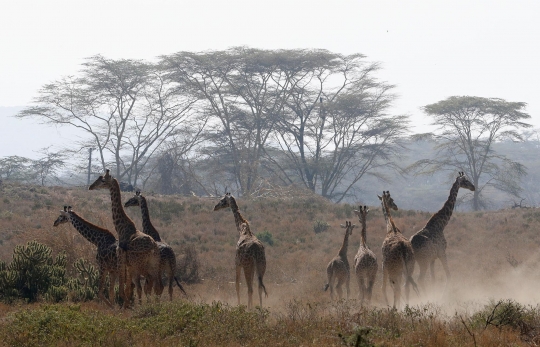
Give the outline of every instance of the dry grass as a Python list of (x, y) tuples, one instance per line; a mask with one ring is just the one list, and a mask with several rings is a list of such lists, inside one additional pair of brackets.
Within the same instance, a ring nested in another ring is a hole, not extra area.
[[(329, 294), (321, 291), (326, 279), (325, 266), (337, 253), (343, 238), (343, 230), (339, 227), (346, 219), (358, 223), (352, 211), (355, 207), (347, 204), (334, 205), (318, 197), (303, 196), (295, 199), (270, 198), (238, 201), (242, 213), (250, 222), (254, 233), (266, 231), (272, 235), (274, 245), (265, 245), (268, 266), (264, 281), (270, 296), (262, 301), (269, 314), (261, 326), (261, 339), (275, 338), (275, 342), (294, 345), (279, 338), (275, 329), (296, 330), (299, 344), (342, 344), (364, 333), (359, 328), (371, 326), (370, 341), (378, 345), (414, 345), (434, 346), (473, 344), (475, 338), (477, 345), (518, 345), (524, 343), (520, 332), (510, 327), (478, 329), (469, 320), (491, 300), (510, 299), (524, 305), (536, 305), (540, 300), (538, 266), (540, 260), (537, 250), (540, 243), (540, 211), (531, 209), (494, 211), (475, 213), (455, 213), (445, 231), (448, 244), (447, 253), (453, 280), (446, 289), (442, 268), (437, 261), (435, 284), (419, 298), (413, 293), (410, 306), (422, 312), (422, 322), (418, 323), (404, 312), (397, 313), (386, 309), (380, 288), (382, 277), (379, 271), (373, 294), (374, 308), (369, 310), (356, 306), (355, 300), (345, 303), (329, 303)], [(153, 222), (165, 241), (169, 243), (181, 258), (184, 247), (194, 246), (198, 253), (201, 283), (185, 286), (196, 307), (218, 301), (225, 304), (231, 316), (235, 315), (236, 296), (234, 286), (234, 255), (237, 236), (232, 213), (228, 211), (211, 212), (217, 199), (160, 196), (146, 193)], [(66, 250), (69, 264), (81, 256), (93, 261), (95, 248), (67, 224), (54, 229), (52, 225), (63, 205), (70, 205), (83, 217), (114, 232), (110, 211), (110, 201), (107, 192), (53, 187), (31, 187), (3, 183), (0, 201), (0, 259), (9, 262), (14, 246), (35, 239), (51, 247), (55, 252)], [(380, 249), (386, 228), (379, 206), (372, 208), (367, 220), (368, 244), (381, 261)], [(394, 214), (396, 224), (408, 238), (423, 226), (430, 217), (430, 213), (401, 210)], [(9, 323), (14, 312), (22, 312), (26, 307), (0, 305), (0, 319)], [(96, 302), (83, 305), (83, 312), (95, 310), (105, 316), (117, 317), (119, 313), (111, 313)], [(349, 248), (349, 262), (353, 261), (360, 239), (359, 232), (352, 232)], [(313, 226), (316, 220), (326, 222), (331, 226), (326, 232), (314, 233)], [(141, 226), (139, 209), (130, 209), (126, 212)], [(150, 344), (154, 336), (149, 333), (138, 345)], [(358, 293), (357, 283), (351, 282), (353, 299)], [(242, 341), (233, 339), (223, 345), (243, 345)], [(242, 304), (247, 302), (246, 288), (242, 285)], [(411, 334), (405, 330), (404, 322), (415, 326)], [(120, 314), (127, 323), (134, 312)], [(395, 198), (400, 207), (405, 208), (404, 204), (396, 191)], [(317, 316), (316, 324), (307, 319), (311, 314)], [(318, 325), (331, 325), (330, 331)], [(132, 196), (127, 192), (122, 199), (126, 200)], [(313, 313), (306, 307), (317, 308)], [(147, 333), (141, 328), (140, 337)], [(42, 306), (31, 306), (39, 311)], [(399, 338), (393, 335), (399, 329)], [(249, 345), (258, 345), (251, 339)], [(182, 297), (175, 291), (176, 299)], [(464, 327), (470, 327), (472, 335)]]

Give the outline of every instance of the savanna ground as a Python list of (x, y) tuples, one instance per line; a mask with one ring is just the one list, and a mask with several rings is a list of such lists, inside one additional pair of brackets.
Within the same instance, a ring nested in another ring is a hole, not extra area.
[[(127, 311), (112, 310), (97, 302), (49, 304), (45, 302), (0, 304), (0, 345), (12, 346), (43, 345), (105, 345), (118, 346), (175, 345), (265, 346), (269, 345), (298, 346), (302, 345), (473, 346), (535, 345), (540, 342), (540, 283), (538, 247), (540, 243), (540, 210), (521, 209), (468, 213), (455, 212), (445, 232), (448, 243), (447, 252), (452, 279), (446, 288), (443, 269), (437, 261), (435, 284), (418, 296), (412, 292), (409, 306), (397, 311), (387, 308), (381, 290), (382, 275), (379, 270), (371, 308), (362, 307), (357, 300), (358, 286), (351, 280), (351, 300), (330, 302), (329, 293), (321, 291), (326, 280), (326, 265), (337, 253), (343, 239), (343, 230), (338, 226), (348, 220), (359, 224), (352, 205), (330, 203), (318, 197), (295, 193), (293, 198), (238, 199), (241, 212), (249, 220), (254, 233), (264, 235), (267, 263), (264, 280), (269, 296), (263, 299), (264, 308), (251, 311), (236, 306), (234, 256), (237, 235), (231, 210), (211, 212), (219, 198), (159, 196), (146, 193), (153, 223), (180, 258), (187, 246), (193, 245), (198, 253), (200, 282), (196, 284), (185, 284), (187, 299), (175, 289), (175, 299), (171, 304), (164, 295), (160, 303), (145, 303)], [(84, 188), (34, 187), (5, 183), (0, 188), (0, 259), (9, 262), (15, 246), (36, 240), (49, 246), (56, 252), (66, 251), (69, 265), (81, 257), (94, 261), (95, 249), (68, 224), (54, 229), (52, 225), (63, 205), (70, 205), (83, 217), (114, 232), (110, 212), (110, 198), (106, 191), (89, 191)], [(392, 195), (401, 210), (393, 214), (397, 225), (408, 238), (425, 224), (432, 213), (406, 210), (407, 197), (394, 190)], [(367, 221), (368, 244), (382, 263), (380, 249), (386, 229), (380, 206), (372, 206)], [(350, 238), (348, 257), (351, 265), (358, 248), (361, 230), (357, 227)], [(132, 207), (126, 210), (140, 228), (140, 210)], [(242, 284), (241, 303), (247, 304), (247, 290)], [(329, 224), (328, 230), (316, 233), (314, 226)], [(129, 199), (133, 193), (123, 193), (123, 201)]]

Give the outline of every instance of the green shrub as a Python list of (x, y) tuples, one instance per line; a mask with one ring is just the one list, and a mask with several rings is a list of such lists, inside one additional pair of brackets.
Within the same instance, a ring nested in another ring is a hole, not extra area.
[(256, 237), (263, 242), (267, 243), (268, 245), (272, 246), (274, 245), (274, 241), (273, 236), (269, 231), (265, 230), (264, 231), (256, 234)]
[(2, 262), (0, 265), (0, 298), (7, 302), (20, 298), (30, 302), (36, 301), (41, 294), (47, 299), (57, 301), (62, 301), (65, 297), (61, 293), (67, 293), (65, 287), (67, 283), (66, 272), (66, 256), (64, 252), (59, 253), (54, 259), (52, 256), (52, 252), (51, 248), (36, 241), (29, 241), (26, 246), (19, 245), (15, 247), (12, 262), (8, 264)]

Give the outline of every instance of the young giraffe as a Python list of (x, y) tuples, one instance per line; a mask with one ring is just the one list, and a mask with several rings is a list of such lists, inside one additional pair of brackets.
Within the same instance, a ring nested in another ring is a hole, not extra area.
[(337, 281), (336, 286), (336, 290), (338, 294), (338, 298), (342, 299), (342, 291), (341, 287), (345, 282), (346, 290), (346, 298), (349, 299), (350, 287), (350, 266), (347, 257), (348, 243), (348, 239), (356, 225), (352, 225), (351, 221), (346, 221), (346, 225), (341, 225), (341, 227), (345, 229), (345, 234), (343, 242), (337, 256), (334, 257), (327, 266), (327, 272), (328, 282), (324, 287), (325, 292), (329, 287), (330, 289), (331, 300), (333, 297), (334, 281)]
[(233, 213), (235, 219), (235, 223), (240, 236), (237, 243), (235, 260), (236, 272), (236, 278), (235, 280), (238, 305), (240, 305), (240, 279), (241, 271), (243, 268), (248, 290), (248, 309), (252, 309), (253, 283), (254, 273), (257, 272), (258, 284), (258, 290), (261, 308), (262, 306), (262, 292), (264, 291), (266, 298), (268, 295), (266, 289), (263, 283), (263, 279), (266, 269), (266, 261), (264, 247), (262, 243), (253, 235), (250, 229), (249, 223), (240, 213), (239, 208), (234, 197), (230, 193), (226, 193), (224, 197), (214, 206), (214, 211), (230, 207)]
[(355, 272), (360, 291), (359, 292), (359, 298), (362, 303), (365, 299), (369, 306), (371, 299), (373, 286), (375, 281), (378, 268), (377, 258), (373, 252), (366, 246), (366, 219), (369, 209), (365, 206), (359, 206), (359, 209), (354, 211), (358, 216), (362, 227), (361, 236), (361, 242), (356, 256), (355, 257)]
[[(168, 290), (170, 299), (172, 302), (173, 290), (173, 279), (174, 279), (182, 292), (187, 295), (184, 289), (175, 276), (176, 264), (176, 256), (172, 248), (166, 243), (162, 241), (160, 235), (151, 222), (149, 212), (148, 205), (146, 199), (139, 190), (137, 190), (135, 196), (128, 200), (123, 207), (140, 206), (143, 226), (143, 233), (144, 233), (152, 237), (156, 242), (159, 249), (160, 258), (159, 271), (160, 275), (166, 271), (169, 284), (168, 285)], [(162, 284), (158, 287), (163, 291), (163, 286)], [(161, 275), (158, 279), (158, 281), (162, 281)], [(163, 294), (159, 291), (158, 296)]]
[(388, 300), (386, 290), (386, 283), (389, 278), (394, 293), (394, 299), (393, 308), (399, 307), (400, 303), (402, 277), (405, 276), (405, 298), (408, 303), (410, 289), (408, 284), (411, 284), (418, 295), (418, 289), (416, 284), (412, 278), (412, 274), (414, 270), (414, 255), (412, 247), (409, 241), (403, 236), (401, 232), (395, 225), (390, 213), (390, 208), (398, 210), (390, 195), (389, 191), (385, 191), (382, 197), (378, 196), (381, 201), (383, 212), (387, 225), (387, 234), (383, 243), (382, 248), (383, 260), (382, 264), (383, 270), (383, 283), (382, 288), (386, 303), (388, 306)]
[(415, 258), (418, 263), (420, 270), (420, 274), (418, 280), (422, 288), (425, 290), (425, 276), (429, 264), (430, 268), (432, 282), (434, 279), (434, 264), (436, 259), (440, 260), (446, 274), (446, 285), (450, 279), (450, 274), (447, 262), (446, 251), (447, 243), (443, 232), (452, 215), (459, 189), (464, 188), (475, 192), (475, 187), (467, 178), (463, 172), (459, 172), (458, 176), (452, 186), (447, 200), (441, 209), (433, 215), (422, 229), (412, 236), (410, 240), (415, 254)]
[(158, 277), (159, 279), (159, 251), (156, 242), (149, 236), (137, 230), (133, 222), (124, 211), (121, 199), (120, 189), (118, 181), (110, 175), (110, 171), (107, 169), (105, 175), (98, 178), (89, 188), (89, 190), (104, 189), (108, 189), (111, 197), (112, 217), (119, 239), (119, 245), (117, 249), (118, 254), (120, 275), (119, 274), (120, 294), (124, 302), (122, 308), (128, 308), (130, 304), (128, 298), (132, 298), (132, 286), (130, 285), (135, 280), (138, 296), (141, 297), (141, 287), (139, 279), (141, 275), (145, 277), (146, 281), (145, 288), (145, 293), (149, 296), (153, 286), (156, 293), (160, 291)]
[[(87, 240), (97, 246), (97, 251), (96, 258), (99, 270), (99, 282), (98, 297), (110, 307), (112, 307), (111, 300), (115, 298), (114, 287), (118, 273), (118, 263), (116, 251), (118, 242), (113, 234), (109, 230), (102, 228), (87, 221), (75, 213), (70, 206), (64, 206), (64, 210), (59, 212), (60, 214), (54, 223), (54, 227), (66, 223), (70, 222), (77, 231)], [(104, 295), (104, 287), (107, 274), (109, 275), (109, 300)]]

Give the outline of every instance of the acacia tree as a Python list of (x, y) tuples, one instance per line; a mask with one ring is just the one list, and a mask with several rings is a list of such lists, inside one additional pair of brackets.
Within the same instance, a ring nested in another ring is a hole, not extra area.
[(170, 81), (189, 86), (191, 92), (205, 102), (206, 112), (217, 121), (212, 122), (209, 140), (213, 141), (215, 146), (208, 149), (207, 155), (214, 158), (217, 151), (230, 158), (221, 169), (232, 173), (241, 194), (249, 194), (258, 178), (260, 162), (265, 146), (287, 97), (287, 80), (280, 66), (289, 51), (269, 51), (239, 47), (223, 51), (216, 51), (200, 53), (181, 52), (162, 58), (162, 64), (168, 69)]
[(51, 152), (49, 146), (40, 150), (41, 157), (35, 160), (31, 160), (31, 165), (33, 172), (33, 174), (40, 185), (45, 186), (46, 182), (51, 182), (53, 179), (58, 180), (58, 170), (65, 166), (65, 154), (61, 152)]
[(304, 63), (289, 73), (291, 92), (286, 104), (276, 135), (276, 141), (285, 155), (285, 160), (272, 160), (286, 181), (293, 183), (298, 177), (305, 187), (326, 197), (339, 201), (346, 197), (355, 184), (366, 174), (377, 174), (375, 170), (381, 166), (394, 165), (387, 159), (400, 148), (398, 141), (399, 137), (407, 132), (407, 117), (390, 115), (386, 112), (395, 96), (391, 92), (393, 86), (377, 80), (373, 75), (379, 68), (378, 64), (365, 62), (364, 56), (360, 54), (346, 56), (325, 51), (314, 51)]
[(89, 136), (70, 148), (76, 152), (85, 147), (95, 148), (103, 169), (112, 164), (118, 179), (126, 178), (131, 184), (137, 184), (137, 179), (158, 147), (175, 134), (188, 116), (194, 101), (193, 99), (172, 91), (164, 81), (159, 66), (141, 61), (124, 59), (116, 60), (108, 59), (98, 55), (87, 59), (79, 75), (75, 77), (66, 77), (45, 86), (41, 89), (34, 105), (23, 110), (17, 116), (21, 118), (30, 117), (37, 118), (45, 123), (70, 126), (78, 129)]
[(424, 112), (433, 119), (433, 123), (437, 128), (433, 137), (438, 141), (435, 159), (424, 159), (413, 164), (413, 168), (420, 168), (420, 173), (428, 173), (449, 168), (455, 172), (464, 171), (469, 177), (476, 188), (472, 198), (472, 204), (474, 211), (487, 207), (487, 201), (483, 194), (486, 188), (491, 187), (518, 197), (521, 190), (519, 183), (521, 177), (527, 172), (524, 165), (495, 151), (492, 146), (498, 141), (506, 139), (520, 142), (523, 138), (517, 130), (531, 127), (525, 120), (531, 117), (522, 110), (527, 106), (524, 102), (508, 102), (502, 99), (465, 96), (454, 96), (442, 101), (422, 107)]

